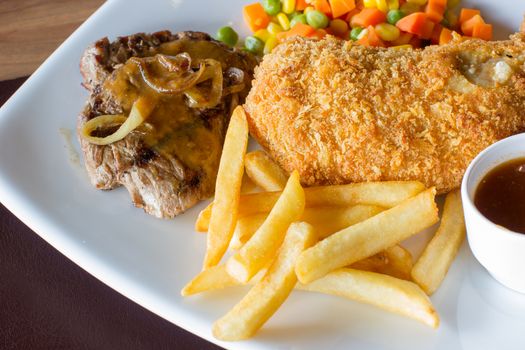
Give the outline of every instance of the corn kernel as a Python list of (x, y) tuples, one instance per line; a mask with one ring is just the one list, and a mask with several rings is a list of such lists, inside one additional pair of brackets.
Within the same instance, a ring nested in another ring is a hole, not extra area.
[(279, 43), (277, 37), (275, 36), (270, 36), (267, 40), (264, 47), (263, 52), (265, 54), (271, 53), (271, 52), (274, 48)]
[(422, 5), (426, 4), (428, 0), (407, 0), (407, 3), (411, 3), (416, 4), (421, 6)]
[(294, 12), (295, 10), (296, 4), (296, 0), (282, 0), (282, 11), (287, 14), (290, 14)]
[(307, 7), (303, 10), (304, 15), (305, 14), (306, 14), (311, 11), (316, 9), (312, 6), (309, 6)]
[(348, 23), (345, 21), (341, 19), (335, 19), (331, 21), (329, 26), (332, 31), (334, 35), (341, 36), (345, 35), (348, 30)]
[(257, 31), (252, 35), (258, 38), (264, 42), (266, 42), (271, 35), (267, 29), (261, 29)]
[(408, 44), (404, 44), (404, 45), (393, 46), (389, 48), (396, 49), (405, 49), (410, 48), (411, 50), (412, 46), (413, 45)]
[(386, 13), (388, 11), (388, 7), (387, 0), (376, 0), (376, 7), (381, 11)]
[(283, 31), (283, 28), (278, 24), (271, 22), (267, 27), (268, 32), (273, 35), (275, 35)]
[(286, 14), (281, 12), (277, 16), (277, 18), (282, 29), (286, 31), (290, 29), (290, 22)]
[(388, 8), (390, 10), (395, 10), (399, 9), (399, 0), (387, 0)]
[(376, 0), (363, 0), (363, 4), (365, 8), (376, 8)]
[(393, 41), (399, 38), (400, 34), (400, 33), (399, 29), (395, 26), (387, 23), (381, 23), (377, 25), (376, 24), (375, 29), (377, 33), (382, 40), (389, 41)]

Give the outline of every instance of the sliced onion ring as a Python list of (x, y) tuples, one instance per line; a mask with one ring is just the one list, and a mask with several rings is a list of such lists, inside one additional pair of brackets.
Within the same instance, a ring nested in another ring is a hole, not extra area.
[[(156, 60), (170, 73), (175, 75), (174, 77), (164, 84), (151, 77), (145, 64), (146, 60), (134, 57), (130, 59), (133, 63), (137, 64), (142, 77), (147, 85), (158, 93), (169, 94), (179, 94), (197, 84), (202, 75), (205, 71), (205, 63), (200, 63), (198, 71), (194, 72), (191, 71), (191, 61), (188, 54), (181, 54), (173, 57), (158, 54), (147, 61), (152, 61)], [(186, 63), (187, 68), (176, 69), (182, 65), (182, 61), (183, 59)]]
[(185, 91), (184, 93), (188, 98), (190, 107), (195, 108), (211, 108), (217, 105), (221, 101), (223, 90), (223, 80), (222, 67), (219, 61), (211, 59), (205, 59), (204, 62), (206, 65), (206, 70), (201, 77), (199, 82), (212, 78), (212, 85), (208, 96), (204, 97), (197, 87), (193, 87)]
[[(139, 126), (144, 122), (154, 109), (155, 105), (152, 101), (143, 97), (141, 97), (135, 101), (128, 117), (121, 115), (104, 115), (98, 116), (90, 120), (83, 125), (81, 131), (81, 136), (87, 141), (93, 144), (100, 145), (107, 145), (116, 142), (125, 138), (128, 134)], [(91, 136), (92, 132), (97, 129), (111, 126), (116, 124), (121, 124), (119, 128), (113, 133), (104, 137), (99, 137)]]

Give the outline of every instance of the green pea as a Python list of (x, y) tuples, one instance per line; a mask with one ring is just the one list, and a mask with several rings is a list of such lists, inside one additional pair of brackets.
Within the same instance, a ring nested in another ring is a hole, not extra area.
[(279, 0), (262, 0), (262, 5), (266, 13), (271, 16), (276, 16), (281, 10), (281, 1)]
[(307, 24), (307, 20), (306, 15), (302, 14), (300, 14), (293, 17), (290, 22), (290, 27), (292, 28), (295, 24), (300, 23)]
[(358, 37), (363, 30), (364, 29), (360, 27), (356, 27), (352, 29), (350, 33), (350, 39), (354, 41), (357, 41), (358, 39)]
[(236, 45), (238, 41), (238, 35), (235, 31), (235, 30), (228, 26), (227, 26), (220, 28), (217, 32), (216, 36), (217, 40), (218, 40), (232, 47)]
[(393, 25), (395, 25), (399, 20), (405, 16), (404, 13), (400, 10), (390, 10), (387, 14), (387, 22)]
[(253, 36), (247, 36), (245, 40), (245, 47), (248, 51), (253, 53), (256, 54), (260, 54), (263, 52), (264, 46), (265, 45), (263, 41)]
[(308, 24), (314, 28), (318, 29), (321, 28), (326, 28), (329, 24), (329, 20), (327, 16), (323, 13), (321, 11), (315, 10), (310, 10), (306, 15), (306, 19)]

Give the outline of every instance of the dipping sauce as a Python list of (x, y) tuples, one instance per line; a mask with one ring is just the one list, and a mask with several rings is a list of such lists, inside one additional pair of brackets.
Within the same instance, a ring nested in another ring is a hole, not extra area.
[(525, 157), (508, 161), (498, 166), (489, 172), (482, 180), (478, 186), (475, 193), (474, 203), (478, 210), (487, 218), (494, 223), (516, 232), (525, 234)]

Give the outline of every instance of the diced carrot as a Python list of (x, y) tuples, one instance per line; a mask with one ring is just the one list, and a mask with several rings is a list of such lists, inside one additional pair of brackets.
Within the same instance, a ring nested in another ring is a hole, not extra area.
[(396, 46), (404, 45), (408, 44), (413, 37), (414, 35), (410, 33), (408, 33), (402, 32), (398, 38), (390, 43), (393, 45)]
[(383, 41), (376, 32), (374, 27), (373, 26), (369, 26), (368, 28), (367, 26), (368, 33), (356, 42), (359, 44), (366, 46), (382, 47), (386, 47), (385, 43)]
[[(429, 24), (434, 22), (429, 21), (427, 15), (422, 12), (415, 12), (399, 20), (396, 25), (400, 30), (417, 35), (423, 37), (427, 36), (430, 37), (432, 32), (433, 25), (431, 29)], [(430, 28), (430, 33), (428, 32)]]
[(442, 29), (443, 29), (443, 27), (442, 25), (438, 23), (439, 24), (435, 24), (431, 38), (431, 43), (434, 44), (438, 44)]
[(314, 31), (309, 37), (320, 39), (324, 38), (327, 34), (326, 30), (322, 29), (318, 29)]
[(476, 15), (461, 24), (461, 30), (463, 34), (469, 36), (473, 36), (473, 31), (475, 26), (479, 26), (481, 24), (485, 24), (484, 20), (483, 19), (480, 15)]
[(430, 20), (434, 22), (434, 23), (438, 23), (442, 21), (447, 5), (447, 0), (428, 0), (428, 2), (425, 9), (425, 12)]
[(331, 16), (331, 8), (329, 3), (328, 0), (314, 0), (313, 4), (315, 9), (324, 13), (327, 15)]
[(281, 33), (284, 33), (285, 38), (288, 38), (294, 36), (298, 36), (307, 37), (314, 33), (315, 29), (309, 25), (298, 22), (298, 23), (293, 26), (289, 31), (283, 32)]
[(479, 38), (485, 40), (492, 40), (492, 29), (493, 29), (491, 24), (482, 23), (479, 23), (475, 24), (473, 29), (472, 36), (475, 38)]
[(359, 13), (362, 10), (358, 8), (356, 4), (356, 8), (355, 8), (348, 13), (347, 14), (345, 17), (345, 21), (349, 23), (351, 22), (351, 18), (355, 15)]
[(296, 0), (296, 5), (295, 10), (298, 11), (302, 11), (307, 7), (310, 5), (305, 1), (307, 0)]
[(353, 0), (329, 0), (330, 5), (333, 18), (337, 18), (342, 16), (349, 12), (355, 8), (355, 1)]
[(442, 45), (447, 43), (451, 41), (453, 37), (452, 35), (452, 31), (450, 29), (443, 27), (445, 28), (442, 28), (439, 38), (439, 45)]
[(461, 10), (458, 22), (459, 24), (460, 25), (466, 21), (470, 19), (476, 15), (481, 15), (480, 11), (475, 9), (465, 8), (461, 9)]
[(358, 26), (359, 27), (363, 27), (374, 26), (378, 24), (386, 21), (386, 14), (376, 8), (364, 8), (357, 14), (352, 17), (351, 22), (351, 26), (354, 27)]
[(431, 39), (433, 34), (434, 26), (435, 28), (435, 23), (429, 20), (428, 20), (424, 23), (423, 27), (421, 35), (420, 33), (420, 38), (425, 39)]
[(254, 3), (249, 5), (244, 6), (243, 11), (243, 16), (246, 23), (250, 28), (252, 32), (256, 32), (257, 30), (266, 28), (270, 21), (270, 18), (264, 10), (263, 6), (259, 3)]

